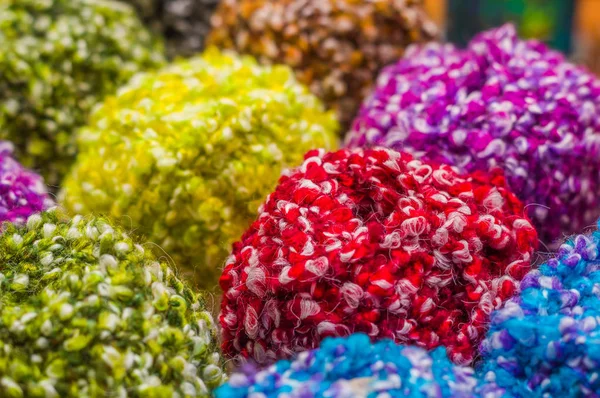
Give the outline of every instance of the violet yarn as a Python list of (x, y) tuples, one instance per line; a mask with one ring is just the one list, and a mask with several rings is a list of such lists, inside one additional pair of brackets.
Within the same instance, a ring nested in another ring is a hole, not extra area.
[(565, 61), (563, 55), (534, 40), (519, 40), (513, 25), (506, 25), (477, 35), (464, 51), (448, 44), (431, 43), (421, 47), (412, 46), (399, 62), (386, 68), (380, 75), (375, 91), (365, 102), (347, 138), (349, 147), (382, 145), (413, 153), (433, 161), (450, 164), (466, 171), (502, 167), (512, 188), (528, 206), (530, 216), (542, 231), (542, 240), (549, 244), (563, 234), (581, 230), (596, 219), (600, 200), (596, 194), (600, 186), (600, 81), (585, 69)]
[(537, 270), (530, 272), (521, 283), (521, 293), (506, 304), (504, 308), (493, 313), (489, 332), (481, 347), (483, 359), (479, 373), (483, 382), (478, 392), (481, 396), (544, 397), (599, 397), (600, 392), (600, 257), (598, 248), (600, 243), (600, 233), (598, 229), (589, 236), (577, 235), (561, 246), (556, 257), (548, 261)]
[(14, 145), (7, 141), (0, 141), (0, 222), (10, 221), (9, 222), (21, 223), (25, 222), (28, 217), (33, 214), (49, 208), (54, 205), (54, 201), (49, 197), (46, 186), (41, 176), (32, 171), (23, 167), (19, 162), (14, 159), (13, 155)]

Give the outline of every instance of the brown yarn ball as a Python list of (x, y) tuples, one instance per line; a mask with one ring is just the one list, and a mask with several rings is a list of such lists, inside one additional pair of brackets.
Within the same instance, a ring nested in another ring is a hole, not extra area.
[(402, 56), (406, 47), (412, 43), (426, 41), (437, 36), (437, 29), (424, 13), (423, 0), (223, 0), (212, 17), (213, 30), (208, 38), (208, 43), (221, 47), (235, 49), (240, 52), (255, 55), (262, 63), (284, 63), (293, 67), (299, 80), (309, 86), (311, 91), (337, 112), (340, 121), (347, 127), (364, 97), (368, 94), (377, 74), (381, 68)]

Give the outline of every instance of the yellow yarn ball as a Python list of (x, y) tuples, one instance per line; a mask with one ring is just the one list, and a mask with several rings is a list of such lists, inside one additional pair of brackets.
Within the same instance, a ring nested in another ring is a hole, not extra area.
[(78, 213), (92, 212), (110, 215), (127, 227), (157, 244), (159, 252), (166, 253), (201, 286), (214, 287), (232, 242), (238, 239), (256, 215), (258, 207), (275, 185), (283, 168), (299, 165), (306, 150), (319, 147), (330, 149), (336, 147), (338, 124), (332, 113), (325, 112), (322, 103), (295, 79), (292, 70), (285, 66), (260, 67), (253, 58), (224, 53), (210, 48), (204, 55), (175, 63), (157, 72), (138, 75), (92, 114), (89, 125), (78, 133), (80, 153), (72, 171), (66, 179), (60, 200), (66, 208)]

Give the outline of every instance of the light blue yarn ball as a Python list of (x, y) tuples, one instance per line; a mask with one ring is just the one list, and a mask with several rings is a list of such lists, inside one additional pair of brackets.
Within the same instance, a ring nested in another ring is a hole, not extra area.
[(492, 314), (490, 329), (481, 347), (483, 359), (479, 372), (483, 385), (478, 392), (484, 396), (547, 397), (600, 396), (600, 257), (598, 251), (600, 233), (597, 229), (590, 235), (576, 235), (561, 246), (556, 256), (545, 263), (537, 270), (532, 271), (521, 281), (521, 294), (510, 301), (501, 309)]
[(356, 334), (343, 338), (326, 338), (318, 349), (302, 352), (294, 360), (282, 360), (267, 368), (258, 371), (248, 366), (242, 372), (233, 374), (228, 383), (218, 389), (215, 394), (217, 398), (252, 397), (278, 397), (283, 396), (291, 398), (326, 397), (375, 397), (379, 396), (394, 397), (470, 397), (476, 384), (472, 369), (455, 365), (448, 359), (444, 348), (439, 348), (429, 353), (421, 348), (410, 346), (401, 346), (387, 339), (372, 343), (366, 334)]

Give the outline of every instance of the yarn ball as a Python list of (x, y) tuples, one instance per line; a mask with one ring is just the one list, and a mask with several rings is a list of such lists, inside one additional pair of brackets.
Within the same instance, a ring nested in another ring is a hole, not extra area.
[(115, 96), (111, 97), (92, 115), (89, 125), (79, 133), (80, 155), (64, 185), (61, 201), (69, 209), (77, 213), (91, 212), (108, 214), (144, 235), (172, 257), (200, 286), (215, 287), (232, 242), (240, 237), (256, 215), (259, 205), (276, 184), (282, 168), (301, 163), (304, 152), (315, 147), (333, 147), (337, 142), (337, 124), (333, 115), (324, 111), (321, 102), (295, 80), (290, 68), (281, 66), (261, 67), (250, 57), (241, 57), (211, 49), (202, 56), (180, 61), (155, 73), (139, 74)]
[(324, 101), (328, 107), (335, 110), (343, 125), (348, 125), (356, 113), (361, 101), (368, 94), (380, 68), (398, 59), (409, 44), (429, 40), (437, 36), (437, 29), (424, 13), (422, 0), (395, 1), (383, 0), (360, 1), (350, 0), (222, 0), (213, 17), (213, 29), (207, 42), (225, 48), (230, 48), (257, 56), (262, 63), (284, 63), (293, 67), (299, 80), (309, 86), (312, 92)]
[(420, 157), (452, 165), (469, 172), (497, 167), (503, 168), (510, 187), (528, 206), (529, 215), (541, 232), (541, 239), (549, 245), (564, 234), (580, 230), (595, 221), (600, 203), (595, 194), (600, 188), (600, 81), (584, 69), (565, 61), (563, 55), (534, 40), (521, 41), (517, 36), (514, 26), (507, 25), (482, 33), (471, 41), (467, 49), (459, 50), (451, 45), (434, 43), (421, 47), (412, 47), (401, 60), (383, 71), (372, 96), (365, 102), (347, 138), (348, 147), (381, 145), (412, 153)]
[(385, 339), (371, 344), (366, 334), (355, 334), (345, 338), (325, 338), (318, 349), (302, 352), (292, 360), (282, 360), (262, 370), (247, 368), (233, 374), (228, 383), (217, 389), (215, 393), (216, 398), (261, 397), (277, 397), (284, 396), (292, 398), (325, 397), (374, 397), (378, 396), (399, 397), (470, 397), (477, 382), (472, 369), (455, 365), (448, 359), (443, 348), (439, 348), (430, 353), (421, 348), (411, 346), (405, 347), (397, 345), (391, 340)]
[(0, 0), (0, 110), (0, 139), (7, 139), (15, 144), (19, 160), (26, 166), (40, 171), (48, 183), (56, 185), (68, 169), (76, 152), (74, 130), (85, 122), (90, 109), (105, 95), (113, 92), (136, 72), (160, 64), (163, 60), (162, 45), (154, 40), (142, 25), (131, 8), (115, 1), (66, 0)]
[(205, 38), (210, 30), (210, 20), (219, 0), (122, 0), (135, 7), (143, 21), (155, 32), (165, 38), (167, 55), (171, 58), (177, 56), (191, 56), (203, 50)]
[(4, 141), (0, 141), (0, 223), (7, 221), (9, 222), (22, 223), (31, 215), (47, 209), (54, 205), (53, 199), (49, 196), (43, 180), (39, 175), (23, 167), (13, 156), (13, 147), (12, 143)]
[(488, 384), (486, 392), (494, 391), (517, 397), (582, 396), (600, 396), (600, 381), (598, 377), (600, 366), (600, 266), (598, 248), (600, 244), (600, 232), (596, 230), (590, 235), (577, 235), (561, 246), (556, 256), (545, 263), (537, 270), (532, 271), (521, 281), (521, 293), (507, 303), (504, 308), (492, 314), (490, 330), (481, 347), (483, 362), (481, 372)]
[(220, 280), (223, 293), (220, 317), (224, 353), (231, 357), (251, 358), (260, 363), (290, 357), (294, 352), (315, 348), (324, 337), (363, 332), (374, 338), (391, 338), (397, 342), (415, 344), (430, 349), (444, 345), (453, 361), (462, 364), (470, 362), (486, 330), (490, 312), (514, 293), (519, 281), (529, 269), (532, 253), (537, 243), (537, 234), (523, 212), (523, 205), (508, 189), (500, 172), (488, 175), (482, 172), (462, 176), (449, 166), (430, 164), (386, 148), (330, 152), (313, 150), (307, 153), (301, 167), (284, 173), (277, 188), (266, 200), (257, 219), (239, 242), (235, 243)]
[(214, 325), (203, 296), (192, 291), (178, 279), (164, 262), (160, 262), (150, 253), (105, 219), (79, 216), (66, 220), (55, 209), (30, 216), (23, 226), (8, 224), (0, 237), (0, 392), (3, 397), (54, 397), (145, 396), (149, 397), (206, 396), (225, 379), (216, 345)]

